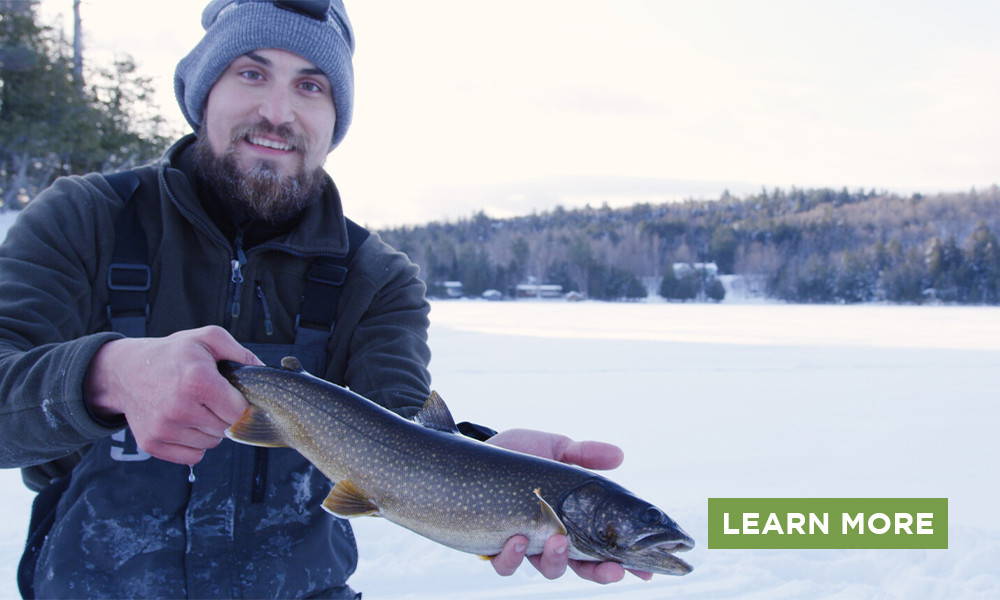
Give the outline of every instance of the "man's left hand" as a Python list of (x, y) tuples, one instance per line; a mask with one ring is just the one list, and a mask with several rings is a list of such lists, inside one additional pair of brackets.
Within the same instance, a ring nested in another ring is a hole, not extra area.
[[(562, 435), (523, 429), (511, 429), (497, 434), (488, 440), (489, 444), (591, 469), (614, 469), (622, 463), (624, 455), (620, 448), (611, 444), (593, 441), (576, 441)], [(562, 576), (568, 567), (582, 578), (601, 583), (611, 583), (619, 581), (625, 576), (626, 570), (620, 563), (610, 562), (581, 561), (568, 558), (568, 541), (565, 535), (553, 535), (547, 539), (542, 554), (526, 557), (546, 578), (553, 579)], [(498, 574), (505, 576), (513, 574), (523, 561), (529, 540), (523, 535), (517, 535), (508, 540), (501, 552), (490, 560)], [(651, 578), (652, 574), (640, 571), (628, 570), (645, 581)]]

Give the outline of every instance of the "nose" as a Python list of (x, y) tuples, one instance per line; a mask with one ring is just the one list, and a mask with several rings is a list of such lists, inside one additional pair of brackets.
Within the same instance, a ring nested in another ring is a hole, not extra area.
[(292, 94), (281, 86), (272, 86), (263, 96), (260, 101), (258, 108), (258, 114), (273, 125), (280, 125), (292, 122), (294, 119), (294, 110)]

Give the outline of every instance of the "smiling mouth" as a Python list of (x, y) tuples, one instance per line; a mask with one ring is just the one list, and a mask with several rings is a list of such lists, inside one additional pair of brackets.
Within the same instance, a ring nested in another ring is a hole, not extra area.
[(252, 145), (259, 146), (265, 148), (287, 152), (292, 152), (295, 148), (294, 146), (286, 142), (255, 136), (248, 136), (244, 139)]

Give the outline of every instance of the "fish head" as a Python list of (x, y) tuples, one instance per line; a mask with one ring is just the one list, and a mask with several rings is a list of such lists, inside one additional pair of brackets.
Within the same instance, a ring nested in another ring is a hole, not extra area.
[(580, 552), (597, 560), (618, 562), (627, 567), (661, 574), (686, 575), (693, 567), (673, 554), (694, 548), (694, 540), (683, 531), (678, 524), (659, 508), (637, 497), (618, 485), (604, 479), (594, 479), (573, 488), (563, 495), (557, 506), (557, 514), (565, 525), (571, 544)]

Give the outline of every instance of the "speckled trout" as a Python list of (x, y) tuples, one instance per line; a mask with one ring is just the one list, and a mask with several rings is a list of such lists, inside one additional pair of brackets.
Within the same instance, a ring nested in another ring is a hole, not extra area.
[(691, 549), (695, 542), (662, 510), (639, 498), (612, 481), (581, 468), (501, 448), (462, 436), (442, 399), (434, 392), (413, 420), (405, 419), (346, 389), (306, 373), (294, 358), (285, 358), (281, 368), (251, 366), (225, 361), (219, 364), (220, 371), (245, 397), (251, 407), (226, 433), (232, 440), (258, 446), (295, 448), (335, 484), (322, 505), (329, 512), (341, 517), (380, 516), (446, 546), (485, 557), (498, 554), (508, 538), (520, 533), (529, 539), (528, 554), (540, 554), (548, 536), (558, 533), (568, 536), (570, 557), (585, 560), (616, 561), (631, 569), (684, 576), (693, 568), (673, 554)]

